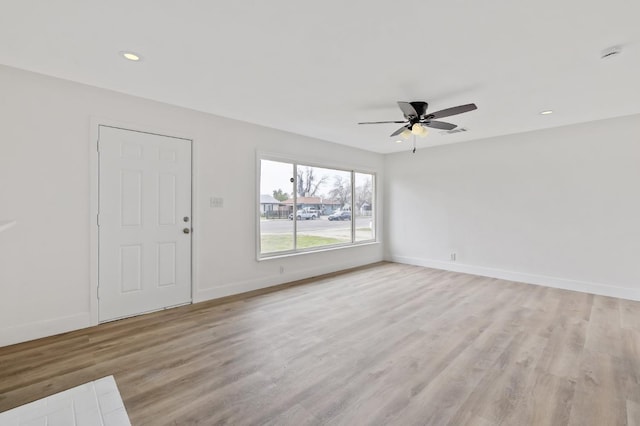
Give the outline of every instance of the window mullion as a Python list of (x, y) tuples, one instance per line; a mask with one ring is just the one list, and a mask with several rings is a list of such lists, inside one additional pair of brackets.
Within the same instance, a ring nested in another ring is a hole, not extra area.
[(351, 212), (351, 244), (355, 243), (356, 238), (355, 237), (355, 229), (356, 229), (355, 225), (356, 221), (355, 210), (355, 171), (351, 171), (351, 208), (350, 206)]
[(297, 204), (297, 197), (298, 175), (297, 170), (298, 164), (293, 162), (293, 173), (294, 171), (293, 178), (294, 179), (293, 186), (293, 209), (292, 213), (293, 223), (293, 250), (297, 252), (297, 213), (298, 209)]

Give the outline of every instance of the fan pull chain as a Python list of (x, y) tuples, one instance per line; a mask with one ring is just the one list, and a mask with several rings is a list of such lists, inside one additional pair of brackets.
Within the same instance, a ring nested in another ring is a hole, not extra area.
[(413, 146), (412, 153), (414, 153), (415, 155), (416, 149), (416, 137), (417, 136), (413, 135)]

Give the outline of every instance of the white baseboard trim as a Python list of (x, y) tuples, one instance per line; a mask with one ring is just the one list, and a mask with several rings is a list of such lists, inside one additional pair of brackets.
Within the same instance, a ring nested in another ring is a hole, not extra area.
[(215, 299), (270, 287), (326, 274), (379, 262), (383, 259), (372, 259), (372, 260), (356, 262), (350, 262), (300, 270), (287, 274), (266, 276), (256, 279), (241, 281), (221, 286), (212, 287), (198, 290), (194, 295), (193, 300), (194, 303)]
[[(354, 261), (296, 271), (292, 273), (262, 277), (258, 279), (247, 280), (221, 286), (204, 289), (194, 292), (193, 303), (205, 301), (265, 288), (312, 277), (379, 262), (383, 260), (379, 258), (366, 260)], [(0, 327), (0, 347), (11, 345), (93, 326), (90, 312), (85, 312), (80, 314), (5, 327)]]
[(393, 262), (463, 273), (501, 279), (505, 280), (550, 287), (612, 297), (637, 301), (640, 301), (640, 289), (634, 289), (607, 285), (605, 284), (581, 281), (555, 277), (518, 272), (465, 264), (404, 256), (390, 255), (387, 259)]
[(79, 329), (86, 328), (92, 326), (89, 312), (82, 313), (69, 316), (33, 322), (0, 328), (0, 347), (6, 346), (63, 333)]

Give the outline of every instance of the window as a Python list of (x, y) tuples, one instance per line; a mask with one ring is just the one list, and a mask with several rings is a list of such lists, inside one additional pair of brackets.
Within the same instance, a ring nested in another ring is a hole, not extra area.
[(259, 194), (259, 257), (266, 257), (354, 244), (375, 241), (375, 210), (374, 206), (375, 174), (322, 167), (300, 163), (261, 158), (259, 162), (260, 171)]

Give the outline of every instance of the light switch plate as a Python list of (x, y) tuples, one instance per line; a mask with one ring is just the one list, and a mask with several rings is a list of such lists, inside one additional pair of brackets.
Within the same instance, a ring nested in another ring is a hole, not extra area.
[(210, 200), (210, 207), (213, 208), (222, 208), (223, 206), (223, 198), (219, 197), (211, 197)]

